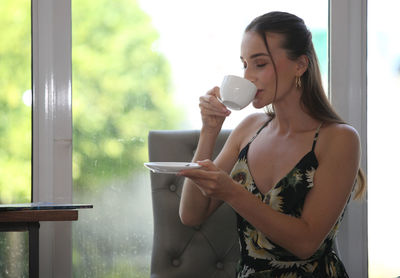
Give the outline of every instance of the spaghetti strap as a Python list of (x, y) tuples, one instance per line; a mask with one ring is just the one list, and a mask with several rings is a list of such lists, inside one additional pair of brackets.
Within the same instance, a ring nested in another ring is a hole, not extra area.
[(323, 122), (321, 122), (321, 123), (318, 127), (317, 129), (313, 140), (312, 151), (314, 151), (316, 143), (318, 139), (319, 134), (321, 126), (323, 125)]
[(269, 123), (273, 118), (270, 118), (267, 122), (263, 124), (263, 125), (256, 133), (252, 138), (249, 143), (250, 144), (258, 135)]

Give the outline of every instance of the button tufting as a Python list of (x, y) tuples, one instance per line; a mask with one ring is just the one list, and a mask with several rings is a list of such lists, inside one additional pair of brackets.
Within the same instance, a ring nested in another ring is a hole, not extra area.
[(199, 231), (201, 229), (201, 225), (198, 225), (193, 227), (196, 231)]
[(221, 262), (217, 262), (216, 267), (217, 269), (222, 270), (224, 268), (224, 264)]
[(172, 192), (175, 192), (177, 188), (176, 189), (176, 185), (172, 184), (169, 186), (169, 190)]
[(173, 259), (172, 261), (172, 265), (176, 267), (178, 267), (180, 264), (181, 263), (179, 259)]

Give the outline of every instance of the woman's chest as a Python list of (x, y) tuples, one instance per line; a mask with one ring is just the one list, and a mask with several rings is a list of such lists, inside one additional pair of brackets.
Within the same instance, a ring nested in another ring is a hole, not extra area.
[(303, 145), (296, 142), (275, 142), (265, 143), (255, 140), (249, 147), (247, 154), (247, 163), (252, 177), (260, 192), (264, 194), (271, 190), (275, 185), (289, 174), (306, 156), (310, 151), (309, 146)]

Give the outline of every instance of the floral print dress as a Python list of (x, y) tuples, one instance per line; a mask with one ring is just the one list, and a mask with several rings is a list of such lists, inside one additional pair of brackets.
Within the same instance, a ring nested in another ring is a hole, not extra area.
[[(237, 226), (240, 242), (241, 258), (238, 264), (237, 271), (237, 278), (289, 278), (322, 277), (326, 278), (331, 277), (348, 277), (343, 264), (333, 250), (333, 241), (344, 213), (341, 216), (319, 248), (311, 257), (305, 260), (300, 259), (283, 248), (270, 240), (260, 231), (254, 227), (237, 213)], [(313, 186), (313, 179), (314, 173), (318, 166), (318, 162), (314, 152), (314, 148), (318, 138), (319, 128), (317, 129), (311, 149), (284, 178), (283, 178), (264, 195), (258, 189), (251, 175), (247, 162), (247, 154), (251, 143), (261, 131), (268, 123), (268, 121), (241, 151), (237, 161), (231, 173), (233, 179), (242, 184), (242, 186), (276, 211), (299, 218), (301, 216), (305, 199), (307, 194)]]

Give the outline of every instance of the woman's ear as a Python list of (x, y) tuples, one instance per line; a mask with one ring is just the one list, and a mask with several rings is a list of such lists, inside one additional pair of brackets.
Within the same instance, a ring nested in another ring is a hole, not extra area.
[(297, 58), (297, 73), (300, 77), (308, 68), (309, 61), (307, 56), (305, 55), (301, 55), (301, 56)]

